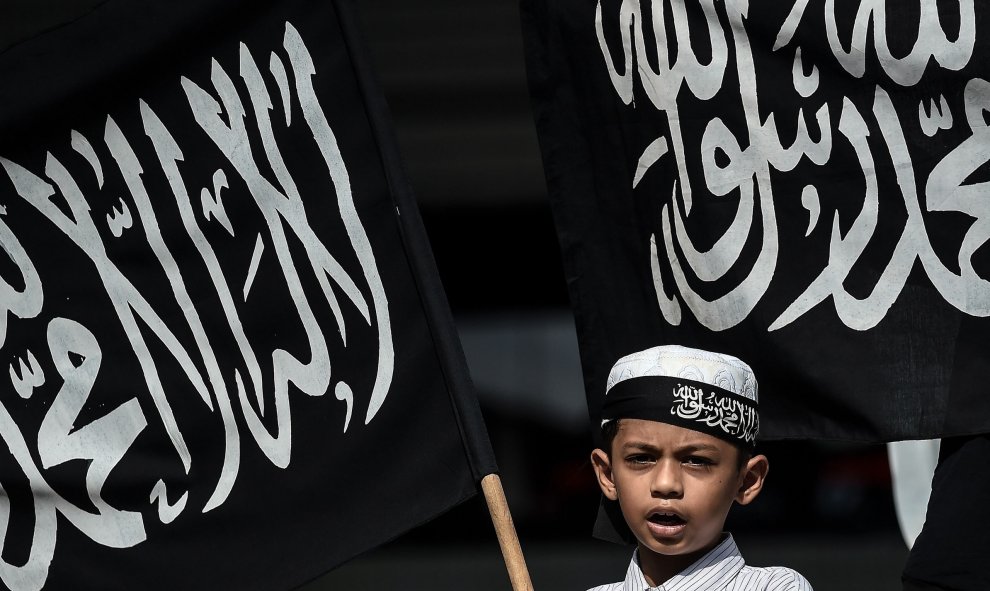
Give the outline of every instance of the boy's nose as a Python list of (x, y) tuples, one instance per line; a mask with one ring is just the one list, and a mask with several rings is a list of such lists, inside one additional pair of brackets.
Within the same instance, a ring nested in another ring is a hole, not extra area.
[(678, 462), (670, 461), (660, 461), (656, 465), (654, 478), (652, 484), (652, 491), (653, 496), (661, 498), (680, 498), (683, 494), (683, 485), (679, 468), (680, 466)]

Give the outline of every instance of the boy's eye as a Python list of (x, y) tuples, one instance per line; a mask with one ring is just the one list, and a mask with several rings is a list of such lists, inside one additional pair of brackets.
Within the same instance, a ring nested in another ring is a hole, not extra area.
[(627, 457), (627, 462), (632, 464), (639, 465), (648, 464), (653, 462), (653, 457), (645, 454), (638, 454)]
[(688, 456), (684, 461), (684, 463), (695, 466), (709, 466), (714, 464), (714, 461), (709, 458), (704, 457), (700, 456)]

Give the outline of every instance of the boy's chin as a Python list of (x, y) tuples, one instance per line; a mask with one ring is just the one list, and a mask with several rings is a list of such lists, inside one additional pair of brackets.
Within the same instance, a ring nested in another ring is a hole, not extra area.
[(687, 535), (674, 538), (659, 538), (650, 537), (646, 539), (638, 539), (638, 547), (660, 556), (671, 557), (680, 557), (704, 554), (716, 546), (722, 541), (724, 535), (720, 533), (709, 540), (697, 540)]

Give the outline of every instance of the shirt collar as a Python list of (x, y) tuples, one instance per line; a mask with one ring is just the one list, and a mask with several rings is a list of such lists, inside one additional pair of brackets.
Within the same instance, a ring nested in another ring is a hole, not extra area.
[(621, 591), (684, 591), (701, 588), (713, 591), (723, 589), (743, 567), (745, 563), (730, 533), (722, 542), (690, 566), (658, 587), (650, 587), (640, 567), (637, 550), (634, 555), (627, 572)]

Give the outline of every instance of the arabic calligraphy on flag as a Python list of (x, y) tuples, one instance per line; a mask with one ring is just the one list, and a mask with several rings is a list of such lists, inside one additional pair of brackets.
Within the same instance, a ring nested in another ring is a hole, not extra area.
[[(0, 400), (0, 436), (9, 454), (0, 464), (0, 581), (15, 591), (49, 588), (291, 588), (475, 494), (478, 472), (494, 472), (493, 461), (466, 453), (459, 420), (470, 420), (473, 400), (460, 401), (437, 339), (454, 334), (423, 297), (422, 255), (413, 204), (390, 185), (396, 173), (378, 105), (366, 106), (368, 86), (339, 5), (304, 1), (245, 6), (246, 22), (208, 19), (231, 8), (224, 0), (180, 10), (158, 3), (143, 7), (162, 19), (146, 18), (134, 7), (104, 6), (78, 24), (0, 53), (0, 72), (22, 88), (7, 91), (12, 111), (28, 115), (0, 121), (0, 249), (0, 338), (10, 384)], [(37, 83), (65, 85), (33, 96), (20, 52), (41, 51), (35, 69), (56, 63), (66, 48), (80, 52), (76, 68), (94, 67), (84, 77), (56, 71)], [(175, 52), (185, 29), (222, 22), (199, 46)], [(385, 483), (368, 455), (387, 454), (399, 464)], [(96, 33), (109, 38), (89, 50), (75, 43)], [(418, 489), (419, 503), (407, 504), (407, 494)], [(133, 47), (134, 57), (117, 53), (117, 46)], [(482, 424), (469, 426), (486, 442)]]
[(626, 353), (667, 341), (728, 351), (752, 362), (765, 387), (766, 434), (773, 438), (810, 436), (882, 440), (985, 431), (986, 401), (972, 367), (985, 361), (984, 348), (975, 343), (990, 311), (987, 208), (982, 205), (990, 143), (986, 122), (990, 93), (986, 64), (990, 37), (980, 26), (983, 8), (975, 2), (794, 1), (786, 3), (604, 0), (582, 8), (551, 0), (524, 2), (529, 74), (547, 175), (582, 342), (590, 407), (595, 410), (609, 363)]

